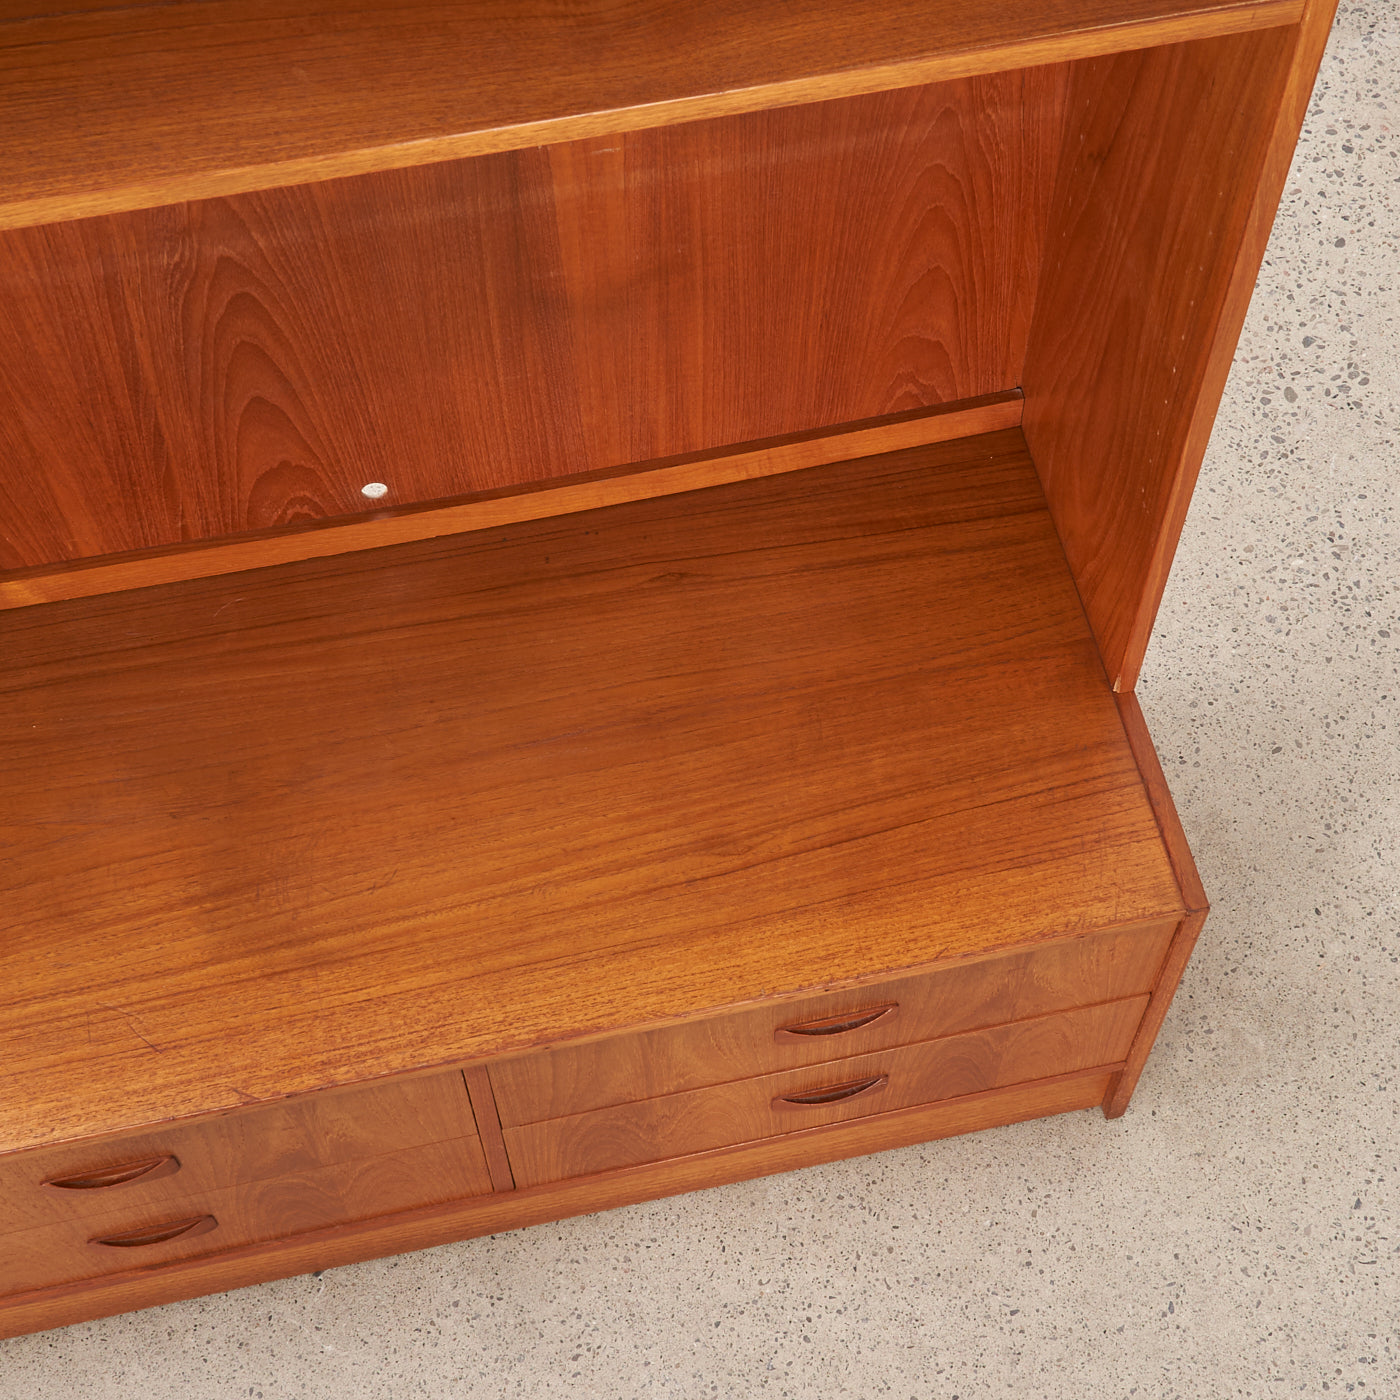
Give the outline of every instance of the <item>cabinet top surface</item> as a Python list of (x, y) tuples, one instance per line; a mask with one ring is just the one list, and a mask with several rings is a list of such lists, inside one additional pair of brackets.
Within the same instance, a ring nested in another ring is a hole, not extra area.
[(0, 951), (0, 1144), (9, 1149), (595, 1033), (1177, 912), (1181, 898), (1018, 430), (496, 531), (12, 613), (0, 620), (9, 670), (0, 683), (11, 741), (0, 751), (3, 941)]
[(48, 222), (866, 92), (1299, 21), (1303, 0), (1016, 0), (971, 6), (964, 0), (716, 0), (700, 6), (657, 0), (537, 0), (534, 4), (381, 0), (349, 7), (322, 0), (201, 0), (151, 6), (74, 1), (55, 13), (33, 3), (0, 7), (0, 228)]

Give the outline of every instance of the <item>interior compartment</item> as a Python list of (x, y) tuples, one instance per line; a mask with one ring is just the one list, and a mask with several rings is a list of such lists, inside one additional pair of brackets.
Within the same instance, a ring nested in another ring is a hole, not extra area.
[(473, 535), (6, 613), (6, 705), (17, 741), (0, 758), (7, 793), (2, 1029), (16, 1091), (0, 1097), (0, 1133), (12, 1148), (109, 1129), (114, 1100), (132, 1124), (712, 1011), (760, 998), (878, 979), (890, 971), (1180, 914), (1179, 887), (1018, 429)]

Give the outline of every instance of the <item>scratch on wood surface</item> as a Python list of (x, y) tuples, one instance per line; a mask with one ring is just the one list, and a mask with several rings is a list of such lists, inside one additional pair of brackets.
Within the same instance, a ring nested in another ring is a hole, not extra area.
[[(158, 1054), (163, 1053), (162, 1049), (154, 1044), (141, 1030), (133, 1014), (126, 1012), (121, 1008), (104, 1003), (96, 1003), (99, 1007), (112, 1012), (122, 1018), (130, 1031), (151, 1051)], [(91, 1025), (89, 1016), (88, 1029), (89, 1041), (91, 1038)]]

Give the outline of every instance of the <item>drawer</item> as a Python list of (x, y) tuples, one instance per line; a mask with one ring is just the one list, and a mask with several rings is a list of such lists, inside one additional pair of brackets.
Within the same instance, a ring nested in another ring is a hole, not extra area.
[(1143, 995), (835, 1061), (505, 1129), (504, 1135), (517, 1187), (525, 1187), (704, 1151), (1122, 1061), (1126, 1056), (1149, 998)]
[(88, 1219), (72, 1219), (0, 1237), (0, 1295), (214, 1253), (237, 1246), (274, 1240), (311, 1230), (390, 1214), (418, 1206), (490, 1193), (490, 1179), (480, 1141), (475, 1136), (434, 1143), (203, 1192), (156, 1207), (127, 1204)]
[(1141, 995), (1152, 989), (1177, 923), (1173, 920), (1131, 930), (1111, 930), (1071, 941), (915, 974), (848, 991), (767, 1004), (702, 1020), (562, 1047), (492, 1064), (490, 1073), (502, 1124), (508, 1127), (677, 1092), (1027, 1018), (1069, 1008)]
[(431, 1143), (478, 1135), (461, 1073), (454, 1071), (426, 1077), (382, 1082), (314, 1094), (116, 1137), (0, 1157), (0, 1235), (64, 1219), (86, 1219), (119, 1210), (149, 1213), (207, 1191), (371, 1157)]

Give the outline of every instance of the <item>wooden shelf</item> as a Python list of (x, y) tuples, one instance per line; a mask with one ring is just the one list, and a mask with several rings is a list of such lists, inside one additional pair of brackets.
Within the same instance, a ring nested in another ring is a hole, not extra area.
[(1181, 914), (1181, 891), (1018, 429), (463, 536), (6, 613), (8, 743), (3, 752), (6, 940), (0, 965), (0, 1142), (12, 1151), (366, 1079), (692, 1016), (744, 1001), (870, 981), (891, 971)]
[(9, 7), (0, 28), (0, 125), (7, 137), (0, 155), (0, 228), (24, 226), (281, 186), (902, 87), (1299, 23), (1303, 0), (1028, 0), (971, 7), (960, 0), (874, 0), (836, 5), (820, 1), (726, 0), (698, 7), (644, 0), (628, 4), (405, 3), (386, 0), (349, 9), (312, 0), (206, 0), (200, 4), (71, 6), (58, 15)]
[(378, 511), (369, 518), (351, 517), (268, 529), (238, 537), (93, 558), (69, 564), (0, 571), (0, 610), (228, 573), (500, 526), (518, 521), (545, 518), (915, 446), (920, 446), (1021, 424), (1022, 395), (1017, 390), (843, 426), (840, 431), (807, 432), (736, 447), (489, 490), (450, 500)]

